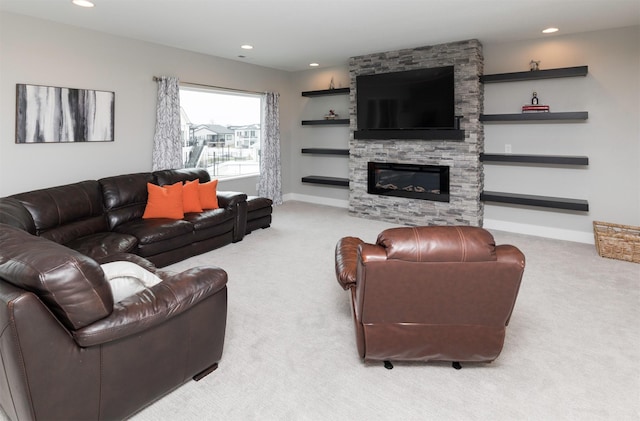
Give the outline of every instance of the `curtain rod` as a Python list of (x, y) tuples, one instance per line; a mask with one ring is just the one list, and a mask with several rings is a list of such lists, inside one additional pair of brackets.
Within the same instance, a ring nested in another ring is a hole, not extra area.
[[(266, 93), (267, 92), (262, 92), (247, 90), (230, 88), (226, 87), (217, 86), (204, 84), (188, 82), (180, 82), (180, 84), (210, 88), (218, 89), (223, 90), (239, 92), (254, 94), (259, 94), (261, 95)], [(153, 77), (153, 81), (157, 82), (162, 78), (155, 76), (153, 76)]]

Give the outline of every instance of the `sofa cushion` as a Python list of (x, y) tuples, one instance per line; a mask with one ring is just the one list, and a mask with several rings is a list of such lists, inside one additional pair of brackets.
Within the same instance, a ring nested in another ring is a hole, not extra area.
[(183, 188), (183, 211), (186, 215), (186, 213), (198, 213), (203, 211), (200, 200), (199, 189), (199, 180), (197, 179), (192, 181), (185, 181)]
[(0, 277), (16, 286), (32, 292), (38, 296), (68, 329), (73, 330), (81, 328), (109, 315), (113, 308), (113, 300), (109, 286), (98, 263), (76, 251), (46, 239), (32, 235), (24, 231), (4, 224), (0, 224)]
[(132, 235), (138, 239), (139, 244), (144, 245), (183, 236), (193, 233), (193, 225), (189, 222), (185, 220), (175, 220), (159, 218), (157, 219), (140, 219), (118, 226), (115, 231), (125, 234)]
[(32, 216), (35, 226), (37, 235), (47, 238), (61, 244), (67, 243), (80, 237), (108, 230), (107, 222), (104, 215), (104, 209), (102, 199), (102, 192), (99, 182), (92, 180), (17, 194), (10, 197), (19, 200)]
[(114, 232), (103, 232), (79, 238), (64, 245), (96, 260), (119, 253), (128, 253), (134, 251), (138, 241), (137, 238), (131, 235)]
[(32, 217), (28, 210), (24, 207), (20, 201), (11, 197), (6, 197), (4, 198), (0, 198), (0, 223), (10, 225), (28, 232), (35, 235), (36, 233), (36, 228)]
[(199, 168), (185, 168), (183, 169), (174, 169), (160, 170), (153, 172), (153, 175), (155, 184), (162, 186), (162, 185), (173, 184), (177, 182), (183, 182), (198, 179), (201, 184), (210, 181), (210, 175), (205, 169)]
[(206, 183), (200, 183), (198, 187), (200, 202), (203, 209), (219, 209), (219, 204), (217, 196), (217, 190), (218, 180), (216, 179)]
[(147, 183), (148, 197), (144, 212), (142, 216), (143, 219), (163, 218), (174, 219), (181, 219), (184, 217), (183, 204), (183, 185), (181, 181), (171, 185), (159, 186), (151, 183)]
[(273, 201), (269, 198), (254, 196), (247, 196), (247, 207), (248, 219), (256, 219), (271, 215), (273, 211)]
[(204, 210), (203, 212), (197, 213), (187, 214), (184, 219), (192, 224), (196, 232), (204, 229), (223, 224), (223, 223), (234, 219), (234, 213), (228, 210), (219, 208), (219, 209)]
[(147, 202), (147, 183), (153, 182), (153, 177), (151, 173), (136, 173), (109, 177), (98, 180), (102, 188), (103, 200), (107, 215), (107, 220), (112, 231), (117, 226), (130, 221), (140, 219), (144, 212)]
[(132, 235), (138, 239), (138, 243), (136, 253), (144, 257), (152, 256), (158, 253), (165, 252), (190, 244), (194, 240), (193, 235), (194, 226), (186, 220), (156, 219), (139, 219), (117, 226), (116, 231), (122, 233)]

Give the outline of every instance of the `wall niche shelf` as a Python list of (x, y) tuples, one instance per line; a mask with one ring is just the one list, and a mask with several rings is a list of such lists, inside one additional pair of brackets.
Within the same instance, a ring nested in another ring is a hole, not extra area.
[[(542, 196), (525, 194), (485, 191), (481, 195), (481, 201), (490, 202), (586, 212), (590, 209), (587, 200), (569, 198)], [(484, 123), (533, 123), (533, 122), (554, 124), (583, 122), (588, 119), (588, 111), (577, 111), (573, 112), (554, 112), (499, 114), (480, 114), (480, 121)], [(584, 156), (544, 155), (526, 155), (485, 153), (480, 155), (480, 160), (485, 163), (558, 165), (585, 166), (589, 165), (589, 158)], [(588, 66), (571, 67), (533, 71), (493, 74), (480, 76), (480, 82), (485, 84), (574, 77), (585, 77), (588, 73)]]
[(480, 155), (480, 161), (487, 163), (512, 163), (535, 164), (558, 165), (564, 165), (587, 166), (589, 163), (589, 158), (585, 156), (550, 155), (511, 154), (489, 154), (485, 153)]
[[(314, 175), (310, 175), (301, 178), (302, 183), (348, 188), (349, 186), (349, 178)], [(345, 157), (349, 156), (349, 148), (319, 148), (311, 147), (301, 149), (302, 154), (318, 155), (322, 157), (329, 157), (334, 156)], [(301, 96), (310, 98), (322, 96), (337, 95), (349, 95), (351, 89), (347, 88), (332, 89), (309, 91), (302, 91)], [(343, 126), (351, 124), (348, 118), (346, 119), (335, 119), (331, 120), (327, 119), (317, 120), (304, 120), (300, 123), (304, 126), (335, 126), (339, 125)]]
[(318, 90), (310, 91), (304, 91), (300, 94), (305, 97), (312, 97), (321, 96), (334, 95), (349, 94), (350, 92), (350, 88), (339, 88), (335, 89)]
[(301, 182), (305, 183), (317, 184), (342, 187), (349, 187), (349, 181), (347, 178), (335, 177), (321, 176), (312, 175), (308, 176), (302, 177)]
[(305, 120), (301, 121), (302, 125), (348, 125), (350, 121), (349, 119), (324, 119), (322, 120)]
[(533, 80), (586, 76), (588, 73), (588, 66), (579, 66), (575, 67), (561, 68), (542, 70), (505, 73), (484, 75), (480, 76), (480, 83), (494, 83), (511, 82)]
[(492, 202), (512, 204), (540, 207), (560, 209), (578, 211), (589, 211), (589, 206), (587, 200), (555, 197), (532, 195), (499, 192), (485, 191), (481, 195), (481, 200), (485, 202)]
[(302, 148), (300, 153), (306, 154), (329, 155), (349, 156), (349, 149), (325, 148)]
[(558, 122), (565, 121), (569, 122), (572, 121), (583, 121), (588, 119), (588, 111), (579, 111), (575, 112), (549, 112), (527, 113), (499, 114), (480, 114), (480, 122), (522, 122), (545, 121), (554, 121)]

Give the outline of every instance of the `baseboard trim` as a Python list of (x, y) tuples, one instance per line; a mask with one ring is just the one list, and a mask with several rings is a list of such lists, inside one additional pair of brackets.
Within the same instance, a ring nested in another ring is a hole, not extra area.
[(348, 208), (348, 200), (333, 199), (329, 198), (295, 193), (291, 193), (283, 195), (283, 201), (289, 201), (289, 200), (306, 202), (310, 203), (330, 206), (342, 208)]
[(568, 241), (590, 244), (595, 244), (593, 233), (589, 233), (578, 231), (518, 223), (488, 219), (484, 219), (483, 228), (492, 229), (509, 232), (529, 235)]
[[(534, 236), (590, 244), (595, 244), (593, 233), (570, 230), (548, 227), (488, 219), (484, 219), (483, 224), (484, 228)], [(324, 197), (294, 193), (290, 193), (283, 195), (283, 201), (298, 201), (316, 204), (348, 209), (348, 200), (333, 199)]]

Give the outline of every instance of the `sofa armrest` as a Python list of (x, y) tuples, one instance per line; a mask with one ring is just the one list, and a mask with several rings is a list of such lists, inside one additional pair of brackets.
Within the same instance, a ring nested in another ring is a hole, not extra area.
[(228, 209), (234, 213), (234, 226), (232, 240), (234, 243), (243, 240), (246, 231), (247, 221), (247, 196), (245, 193), (230, 191), (218, 191), (217, 194), (219, 206), (222, 208)]
[(502, 265), (509, 265), (514, 274), (511, 278), (515, 284), (512, 285), (514, 297), (508, 314), (505, 325), (509, 325), (510, 320), (515, 304), (515, 298), (518, 295), (526, 263), (526, 260), (524, 254), (517, 247), (507, 244), (496, 246), (497, 261)]
[(361, 246), (359, 251), (360, 255), (360, 259), (364, 264), (375, 261), (383, 261), (387, 260), (387, 250), (383, 247), (378, 245), (368, 244), (365, 243)]
[(525, 264), (525, 257), (523, 253), (516, 247), (512, 245), (506, 244), (496, 246), (497, 261), (503, 263), (510, 263), (516, 265), (524, 270)]
[(217, 191), (217, 195), (219, 206), (222, 208), (228, 208), (230, 209), (236, 206), (240, 202), (246, 202), (247, 196), (245, 193), (232, 191)]
[(358, 259), (358, 247), (365, 242), (358, 237), (344, 237), (338, 241), (335, 251), (335, 268), (337, 280), (344, 290), (346, 290), (352, 287), (356, 284), (356, 274)]
[(226, 293), (227, 273), (222, 269), (210, 266), (189, 269), (179, 274), (171, 275), (161, 272), (162, 276), (167, 276), (161, 283), (123, 300), (115, 304), (113, 311), (109, 316), (83, 328), (72, 332), (75, 341), (82, 347), (87, 347), (102, 344), (120, 339), (154, 327), (186, 311), (208, 297), (218, 293)]

